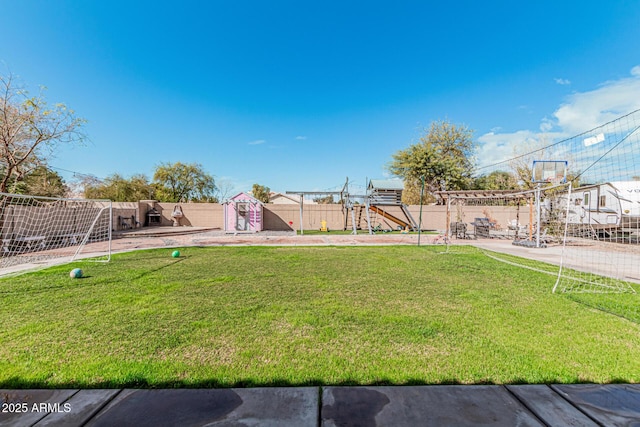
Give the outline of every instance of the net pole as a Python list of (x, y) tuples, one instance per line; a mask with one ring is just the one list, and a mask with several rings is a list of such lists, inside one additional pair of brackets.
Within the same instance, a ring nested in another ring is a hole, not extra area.
[(536, 194), (536, 248), (540, 248), (540, 244), (541, 218), (541, 185), (537, 183), (536, 191), (535, 196)]
[(424, 183), (425, 183), (424, 176), (422, 176), (421, 181), (420, 202), (420, 212), (419, 216), (418, 235), (418, 241), (417, 245), (420, 246), (421, 240), (421, 231), (422, 221), (423, 203)]
[(528, 229), (529, 233), (528, 240), (531, 241), (533, 240), (532, 236), (533, 232), (533, 224), (532, 219), (534, 218), (533, 213), (533, 201), (530, 196), (528, 199), (529, 211), (529, 224)]
[(450, 240), (451, 236), (449, 235), (450, 231), (451, 220), (450, 197), (447, 197), (447, 202), (446, 217), (445, 222), (446, 220), (445, 229), (445, 234), (447, 245)]
[[(113, 220), (113, 209), (112, 202), (113, 201), (109, 200), (109, 217), (108, 238), (108, 254), (107, 261), (110, 261), (111, 257), (112, 249), (112, 242)], [(135, 226), (135, 224), (132, 225)]]
[[(75, 261), (81, 251), (88, 242), (91, 235), (103, 212), (104, 212), (105, 208), (102, 208), (99, 213), (90, 225), (88, 230), (80, 244), (72, 257), (71, 261)], [(111, 223), (111, 218), (108, 222)], [(109, 213), (111, 210), (109, 207)], [(110, 236), (110, 230), (109, 233)]]
[(300, 207), (299, 211), (300, 223), (300, 235), (303, 235), (304, 232), (303, 227), (303, 209), (304, 195), (302, 194), (300, 194)]
[(569, 181), (565, 214), (564, 229), (563, 235), (562, 246), (561, 258), (556, 281), (552, 290), (552, 293), (555, 293), (558, 286), (561, 280), (565, 259), (566, 246), (568, 227), (568, 220), (570, 209), (570, 204), (572, 193), (572, 183), (573, 182)]

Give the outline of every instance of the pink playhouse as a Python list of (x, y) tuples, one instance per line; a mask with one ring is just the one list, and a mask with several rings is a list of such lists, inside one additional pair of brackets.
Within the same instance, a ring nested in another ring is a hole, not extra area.
[(255, 232), (262, 231), (263, 227), (263, 206), (262, 202), (243, 192), (236, 195), (224, 203), (224, 230), (227, 232)]

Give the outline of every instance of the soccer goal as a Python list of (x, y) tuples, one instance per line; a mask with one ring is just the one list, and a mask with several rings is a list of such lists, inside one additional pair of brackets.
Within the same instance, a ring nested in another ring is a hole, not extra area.
[(0, 264), (0, 274), (8, 274), (24, 268), (26, 263), (34, 268), (52, 263), (67, 262), (80, 258), (89, 257), (96, 261), (109, 261), (111, 257), (112, 217), (112, 205), (110, 200), (93, 200), (54, 198), (0, 193), (0, 233), (1, 241)]

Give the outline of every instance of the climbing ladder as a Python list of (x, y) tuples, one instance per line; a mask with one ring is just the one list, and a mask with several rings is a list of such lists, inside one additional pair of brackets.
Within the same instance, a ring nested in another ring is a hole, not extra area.
[[(355, 230), (368, 228), (366, 214), (366, 205), (355, 204), (350, 207), (348, 207), (345, 215), (345, 219), (344, 230)], [(357, 233), (351, 232), (355, 235)]]

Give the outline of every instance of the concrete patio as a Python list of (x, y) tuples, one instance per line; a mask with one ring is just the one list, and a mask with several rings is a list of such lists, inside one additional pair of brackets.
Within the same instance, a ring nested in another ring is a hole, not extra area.
[(0, 390), (0, 426), (264, 426), (473, 426), (625, 426), (640, 425), (640, 385), (618, 384), (605, 385), (577, 384), (573, 385), (467, 385), (355, 387), (275, 387), (271, 388), (119, 390)]

